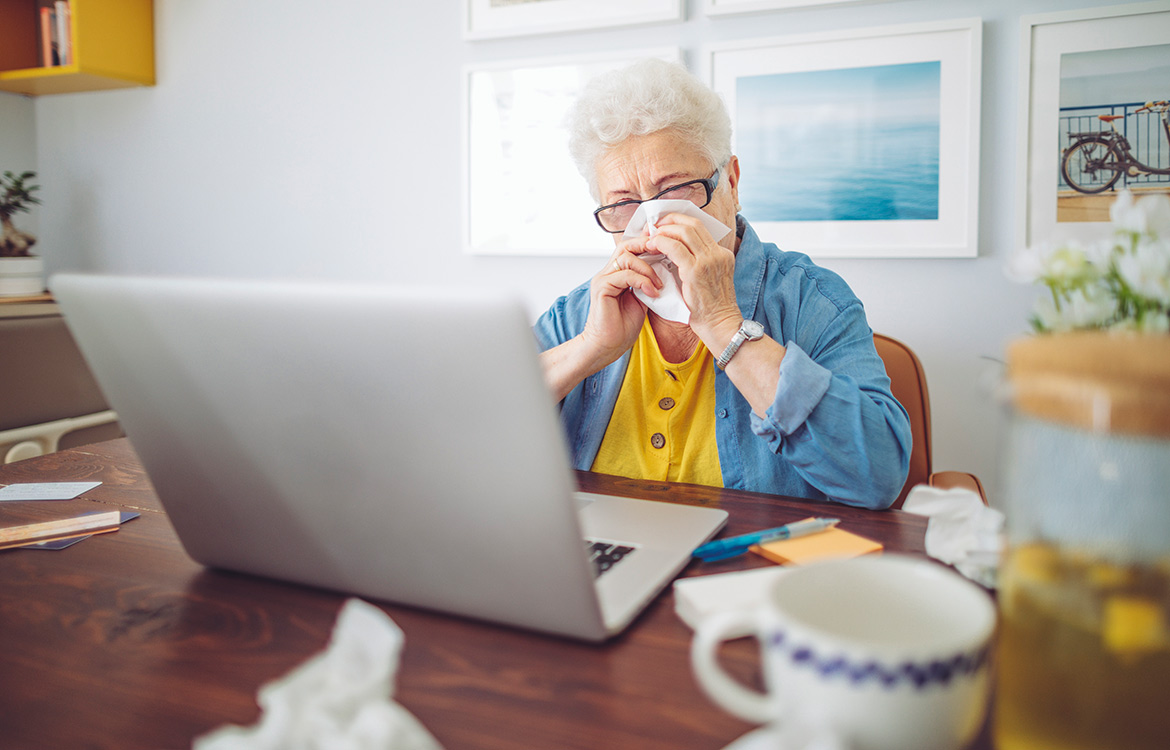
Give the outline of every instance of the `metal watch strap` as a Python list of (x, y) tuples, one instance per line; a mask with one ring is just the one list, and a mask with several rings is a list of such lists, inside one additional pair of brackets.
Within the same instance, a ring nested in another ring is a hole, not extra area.
[(727, 346), (715, 361), (719, 369), (723, 371), (745, 341), (754, 341), (763, 337), (763, 327), (758, 322), (745, 319)]

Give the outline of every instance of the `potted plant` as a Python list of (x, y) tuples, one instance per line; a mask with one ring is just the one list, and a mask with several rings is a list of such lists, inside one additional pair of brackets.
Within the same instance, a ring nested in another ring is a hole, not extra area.
[[(1133, 747), (1163, 746), (1170, 723), (1164, 710), (1165, 696), (1150, 686), (1170, 684), (1170, 198), (1153, 190), (1140, 199), (1123, 190), (1111, 207), (1111, 234), (1095, 242), (1048, 243), (1016, 256), (1009, 268), (1013, 277), (1043, 287), (1033, 318), (1034, 335), (1018, 339), (1008, 348), (1006, 394), (1010, 407), (1000, 505), (1007, 515), (1008, 552), (1000, 565), (996, 747), (1101, 747), (1110, 743), (1122, 723)], [(1067, 712), (1070, 705), (1094, 707), (1092, 712)]]
[(41, 204), (40, 199), (33, 195), (40, 187), (29, 182), (36, 176), (34, 172), (26, 171), (18, 175), (10, 171), (5, 171), (0, 179), (0, 253), (0, 296), (20, 296), (40, 294), (44, 289), (42, 259), (31, 254), (29, 249), (35, 244), (35, 237), (16, 228), (11, 218), (17, 213), (29, 211), (31, 206)]

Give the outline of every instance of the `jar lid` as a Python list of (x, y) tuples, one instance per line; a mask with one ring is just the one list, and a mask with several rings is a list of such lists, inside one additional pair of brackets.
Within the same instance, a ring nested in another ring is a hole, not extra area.
[(1117, 332), (1071, 332), (1038, 335), (1014, 341), (1008, 348), (1007, 374), (1011, 387), (1011, 400), (1017, 411), (1041, 418), (1093, 431), (1170, 437), (1170, 335)]

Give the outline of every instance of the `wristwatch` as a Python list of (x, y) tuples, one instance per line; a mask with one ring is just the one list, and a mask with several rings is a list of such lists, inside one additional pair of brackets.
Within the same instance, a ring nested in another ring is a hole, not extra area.
[(745, 319), (727, 346), (719, 356), (716, 363), (720, 370), (724, 370), (744, 342), (760, 340), (764, 335), (764, 328), (762, 324), (753, 320)]

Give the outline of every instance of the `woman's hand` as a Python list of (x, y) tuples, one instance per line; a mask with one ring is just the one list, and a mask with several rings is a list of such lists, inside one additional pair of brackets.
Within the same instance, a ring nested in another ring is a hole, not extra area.
[(656, 297), (663, 284), (649, 265), (638, 256), (646, 252), (646, 236), (621, 242), (605, 266), (593, 277), (590, 287), (590, 308), (582, 334), (541, 354), (541, 360), (546, 380), (555, 397), (560, 400), (585, 378), (615, 361), (632, 347), (638, 336), (646, 315), (646, 307), (632, 292), (635, 287), (650, 297)]
[(645, 250), (663, 254), (673, 262), (678, 270), (683, 299), (690, 311), (690, 328), (707, 344), (709, 349), (718, 354), (720, 340), (725, 345), (737, 329), (742, 318), (736, 300), (734, 281), (735, 254), (715, 240), (699, 219), (683, 214), (666, 214), (657, 225), (657, 234), (646, 239)]
[(662, 283), (650, 265), (639, 256), (645, 252), (646, 236), (621, 242), (607, 264), (592, 279), (590, 290), (590, 311), (582, 334), (606, 365), (615, 360), (631, 347), (639, 334), (646, 314), (646, 306), (632, 293), (635, 288), (650, 297), (657, 297)]
[[(683, 297), (691, 312), (690, 327), (703, 341), (713, 356), (718, 357), (737, 332), (743, 319), (736, 300), (734, 284), (735, 255), (733, 251), (717, 243), (698, 219), (683, 214), (669, 214), (657, 226), (657, 234), (646, 242), (647, 249), (665, 254), (678, 268)], [(779, 366), (787, 350), (779, 343), (766, 335), (740, 349), (726, 368), (727, 376), (749, 403), (756, 415), (763, 416), (774, 400), (779, 377)]]

